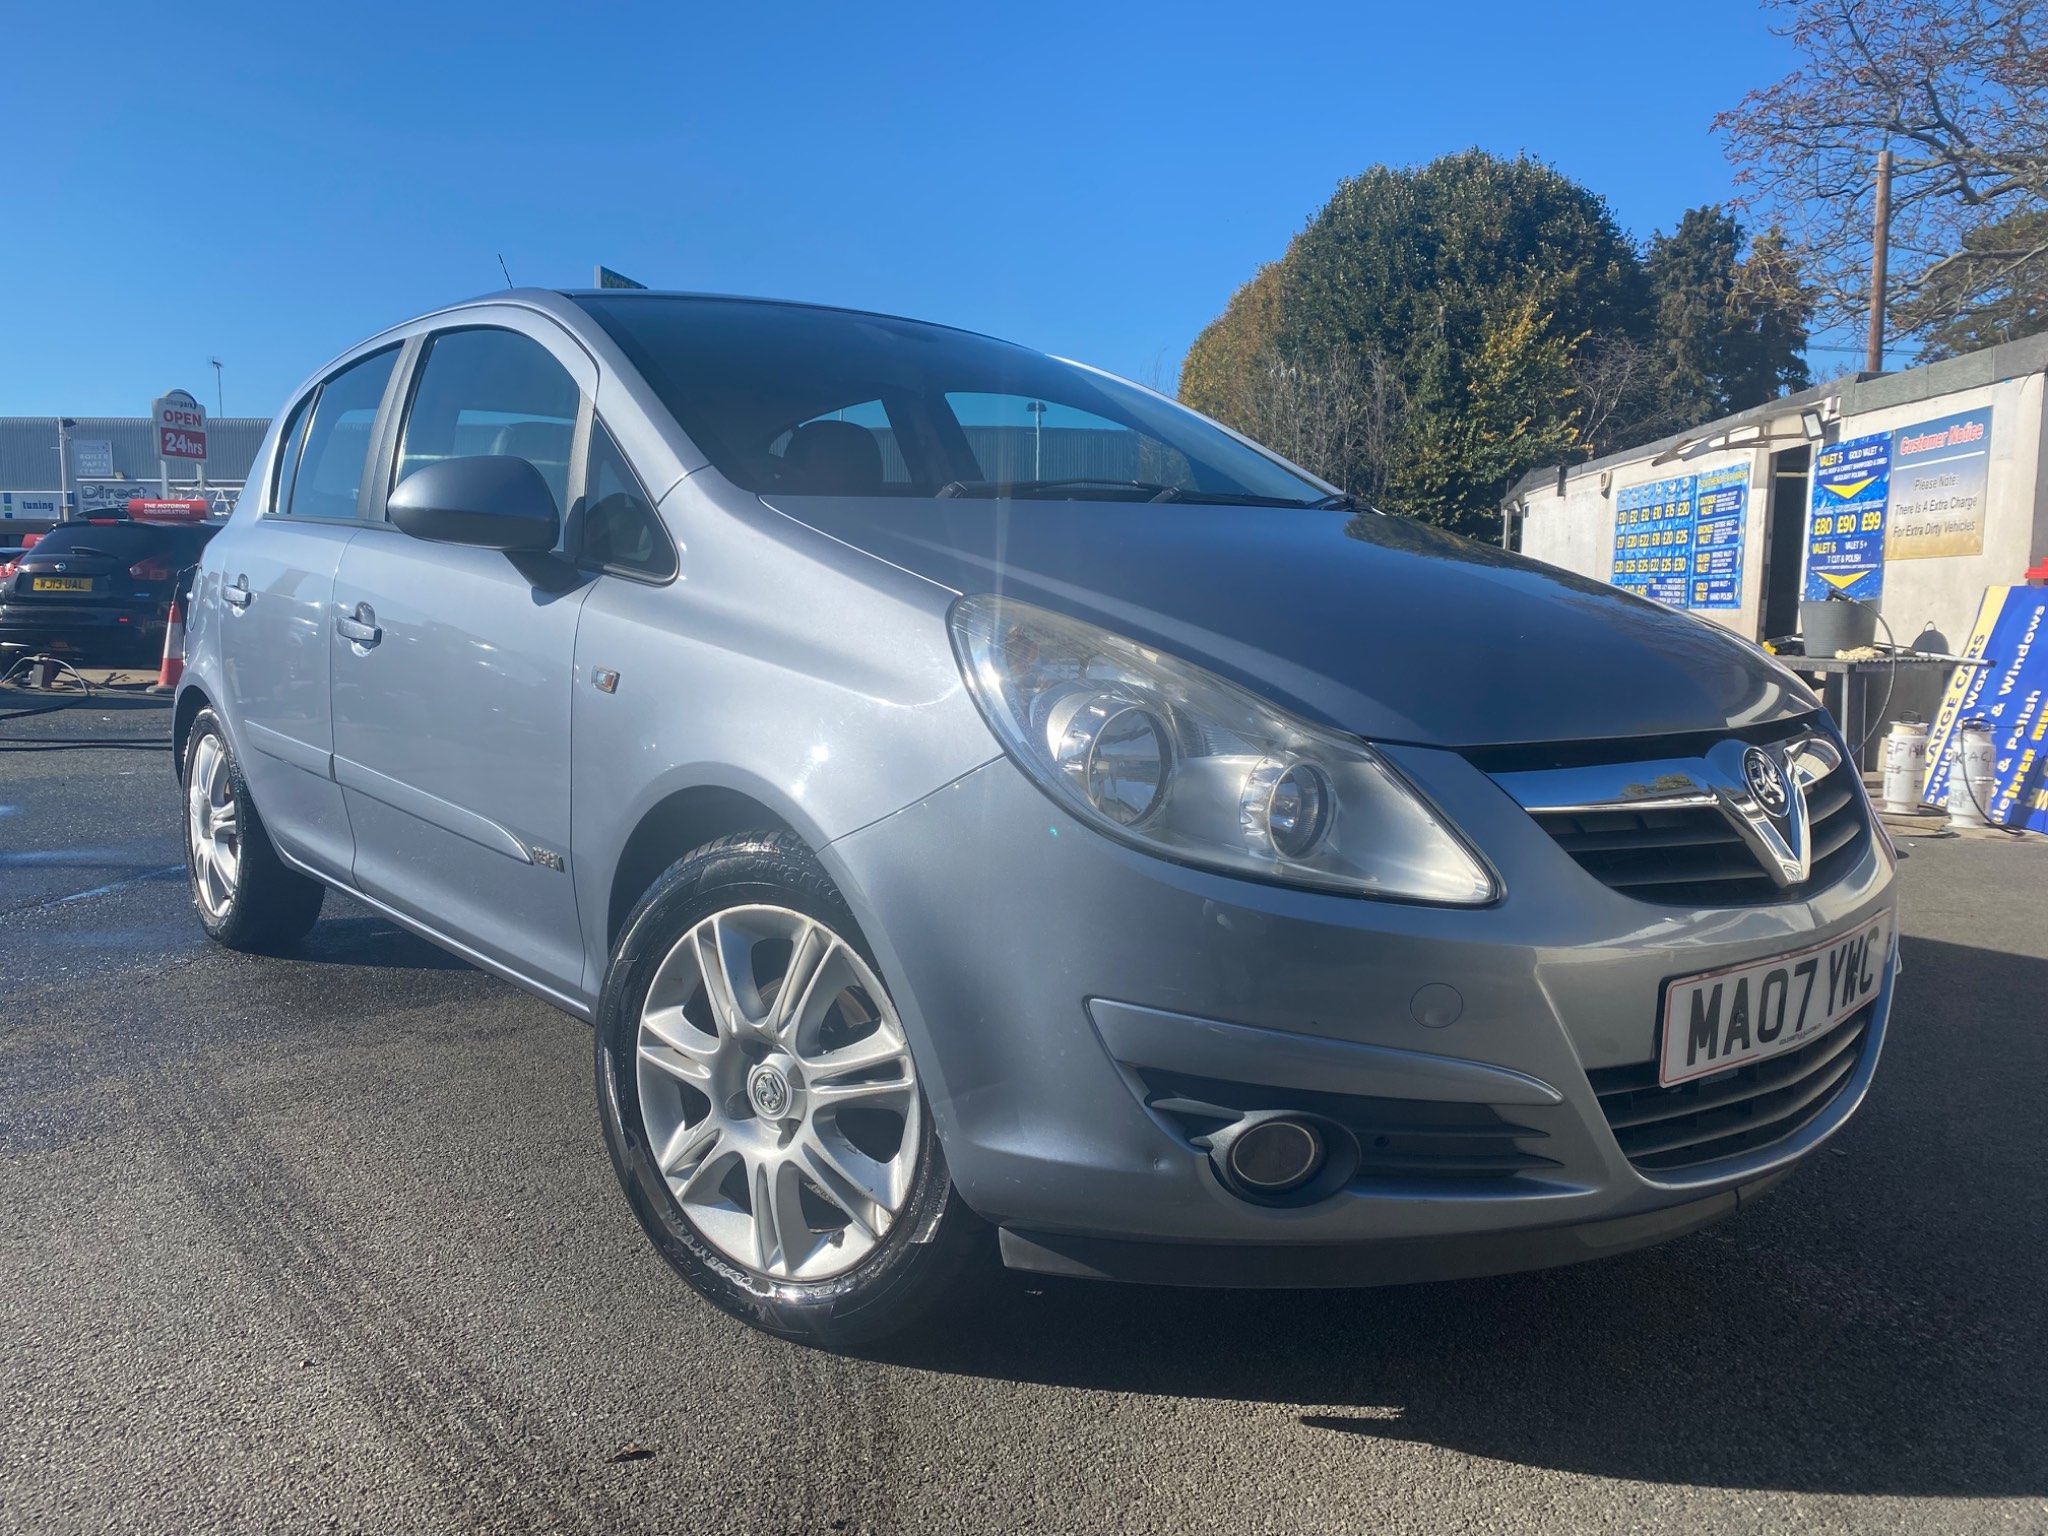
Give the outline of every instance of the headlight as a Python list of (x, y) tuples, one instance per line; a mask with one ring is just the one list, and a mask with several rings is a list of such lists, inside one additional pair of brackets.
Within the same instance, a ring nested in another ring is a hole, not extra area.
[(1169, 858), (1269, 880), (1381, 897), (1454, 904), (1484, 904), (1499, 894), (1490, 872), (1437, 812), (1366, 744), (1291, 716), (1240, 687), (1117, 635), (1055, 613), (992, 595), (957, 600), (949, 618), (967, 686), (1005, 749), (1041, 788), (1083, 820), (1115, 838)]

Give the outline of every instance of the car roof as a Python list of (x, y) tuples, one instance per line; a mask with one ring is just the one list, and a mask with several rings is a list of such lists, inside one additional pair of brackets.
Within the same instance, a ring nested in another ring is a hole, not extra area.
[(703, 291), (608, 288), (566, 288), (551, 291), (573, 302), (586, 299), (623, 300), (630, 302), (663, 299), (680, 299), (756, 305), (845, 315), (932, 327), (993, 340), (1003, 340), (985, 333), (924, 318), (849, 306), (765, 296)]

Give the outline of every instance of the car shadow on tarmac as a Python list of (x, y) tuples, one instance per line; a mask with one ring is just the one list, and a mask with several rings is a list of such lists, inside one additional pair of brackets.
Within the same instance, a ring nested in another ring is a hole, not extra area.
[(305, 938), (290, 949), (288, 961), (406, 971), (462, 971), (474, 968), (466, 961), (370, 912), (339, 892), (329, 890), (321, 919)]
[(1072, 1387), (1290, 1406), (1302, 1434), (1323, 1437), (1333, 1470), (1373, 1440), (1410, 1440), (1515, 1464), (1659, 1483), (1853, 1494), (2031, 1496), (2048, 1493), (2048, 1392), (2042, 1368), (2048, 1318), (2040, 1272), (2048, 1241), (2040, 1086), (2048, 1077), (2039, 1001), (2048, 995), (2048, 961), (1909, 938), (1898, 1014), (1870, 1101), (1833, 1143), (1780, 1189), (1728, 1222), (1659, 1249), (1560, 1270), (1490, 1280), (1361, 1291), (1249, 1293), (1109, 1286), (1008, 1276), (990, 1279), (951, 1324), (868, 1352), (902, 1366)]

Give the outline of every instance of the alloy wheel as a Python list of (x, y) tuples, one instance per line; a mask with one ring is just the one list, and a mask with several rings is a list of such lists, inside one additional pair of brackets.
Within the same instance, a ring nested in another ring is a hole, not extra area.
[(240, 873), (242, 844), (240, 826), (228, 756), (219, 735), (209, 733), (201, 738), (194, 749), (187, 783), (187, 810), (195, 896), (209, 919), (222, 921), (232, 903)]
[(656, 970), (641, 1009), (636, 1042), (637, 1091), (651, 1154), (685, 1216), (705, 1240), (734, 1262), (772, 1279), (813, 1281), (844, 1273), (872, 1252), (887, 1234), (910, 1195), (918, 1158), (921, 1109), (913, 1063), (900, 1021), (877, 977), (846, 940), (820, 921), (782, 906), (748, 905), (724, 910), (698, 922), (675, 943)]

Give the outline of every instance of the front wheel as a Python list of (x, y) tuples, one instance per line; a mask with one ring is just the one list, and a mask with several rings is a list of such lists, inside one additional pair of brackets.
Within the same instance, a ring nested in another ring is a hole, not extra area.
[(614, 1166), (643, 1228), (679, 1274), (715, 1304), (769, 1333), (845, 1345), (904, 1328), (944, 1293), (970, 1253), (976, 1223), (952, 1189), (903, 1026), (843, 900), (805, 846), (789, 834), (748, 834), (709, 844), (672, 867), (635, 909), (616, 948), (600, 1004), (596, 1044), (597, 1099)]

